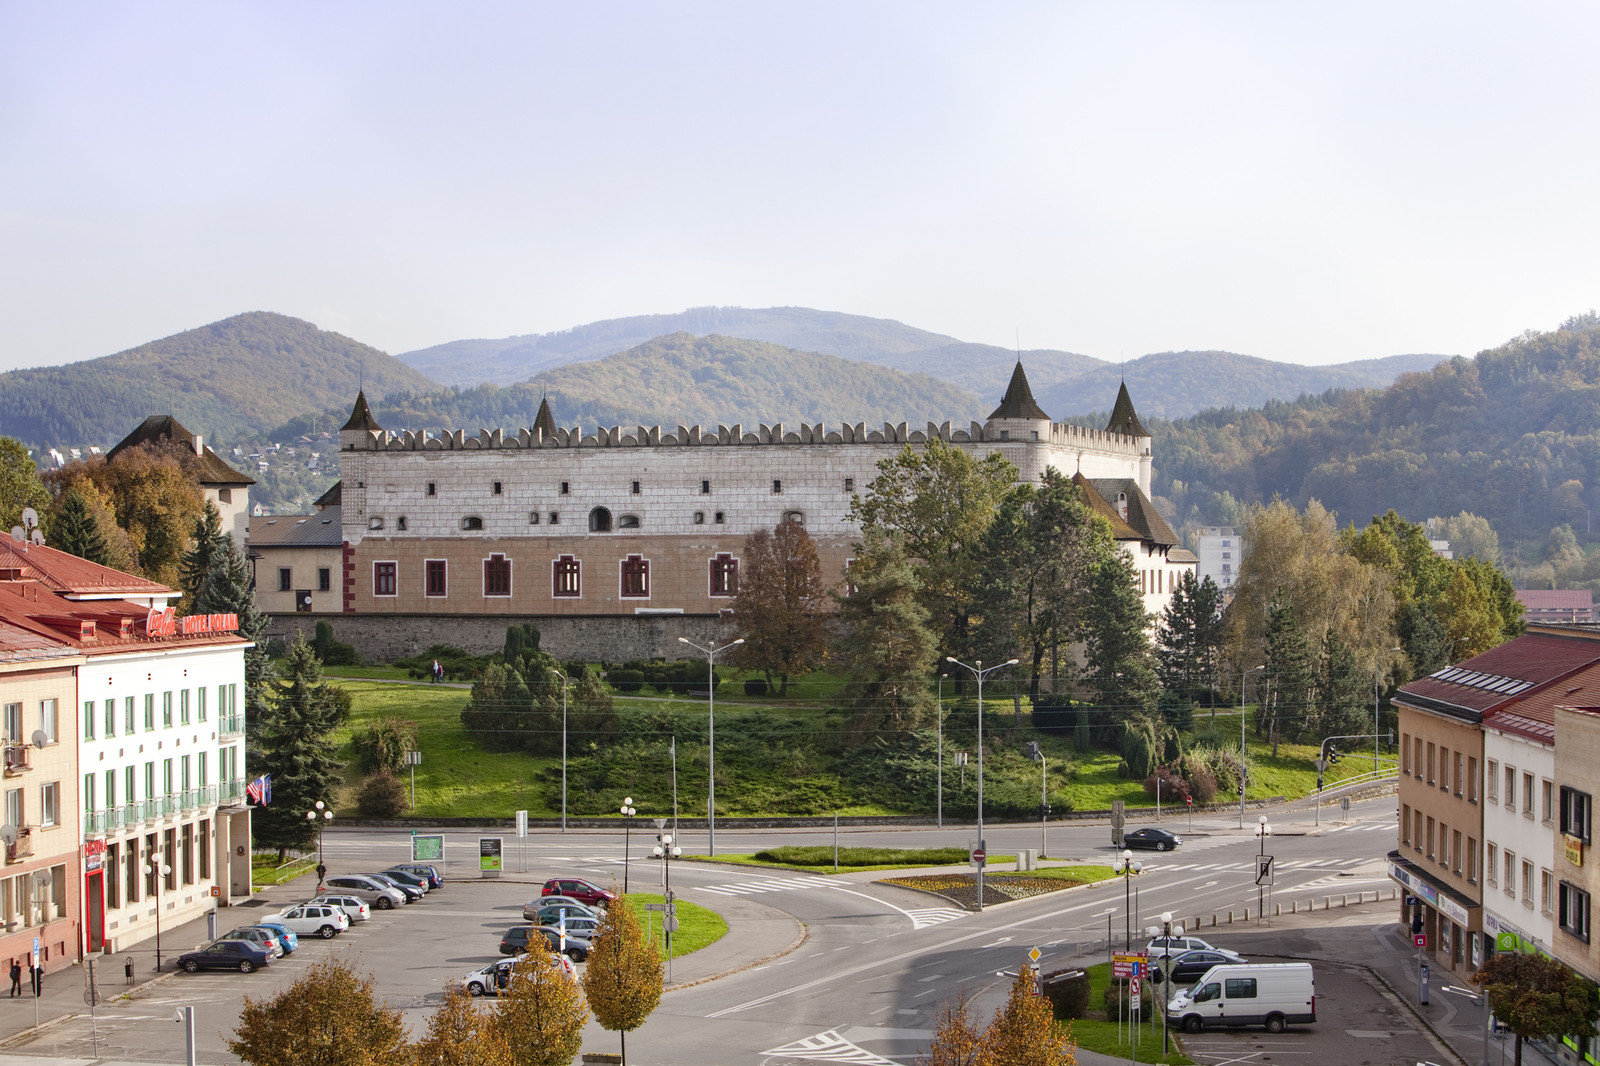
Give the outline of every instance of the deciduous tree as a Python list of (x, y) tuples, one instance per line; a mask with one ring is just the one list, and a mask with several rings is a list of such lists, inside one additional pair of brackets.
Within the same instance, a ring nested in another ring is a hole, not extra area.
[(415, 1066), (513, 1066), (513, 1057), (492, 1029), (490, 1016), (479, 1010), (474, 998), (461, 987), (451, 986), (446, 991), (443, 1003), (429, 1018), (427, 1032), (412, 1048)]
[(747, 536), (741, 550), (738, 593), (733, 609), (735, 625), (746, 642), (734, 650), (736, 664), (746, 669), (761, 670), (771, 688), (776, 674), (778, 695), (786, 695), (790, 676), (802, 676), (824, 661), (828, 650), (825, 607), (828, 597), (815, 544), (803, 526), (787, 515), (772, 532), (761, 528)]
[(631, 905), (624, 896), (617, 900), (604, 912), (582, 980), (583, 988), (596, 1020), (602, 1027), (620, 1034), (623, 1066), (626, 1066), (626, 1034), (644, 1023), (659, 1003), (663, 988), (664, 971), (659, 949), (645, 934)]
[(1554, 1039), (1569, 1035), (1592, 1034), (1600, 1017), (1600, 987), (1556, 960), (1541, 955), (1505, 952), (1493, 954), (1471, 978), (1472, 982), (1483, 987), (1494, 1015), (1516, 1035), (1514, 1064), (1521, 1066), (1523, 1040), (1528, 1039)]
[(1013, 982), (1007, 1001), (983, 1035), (979, 1063), (983, 1066), (1076, 1066), (1076, 1046), (1071, 1039), (1070, 1028), (1057, 1026), (1049, 1000), (1033, 994), (1034, 969), (1024, 964)]
[(405, 1027), (400, 1013), (375, 999), (373, 977), (357, 975), (344, 961), (334, 958), (313, 963), (305, 975), (279, 994), (262, 1002), (246, 997), (235, 1036), (227, 1041), (230, 1052), (251, 1066), (381, 1066), (406, 1060)]
[[(581, 1047), (583, 1028), (590, 1015), (578, 984), (571, 979), (548, 951), (536, 950), (525, 955), (515, 966), (512, 978), (486, 1028), (491, 1041), (506, 1049), (511, 1066), (568, 1066)], [(621, 900), (608, 909), (625, 909)]]
[(50, 495), (39, 475), (37, 466), (27, 449), (21, 442), (10, 437), (0, 436), (0, 535), (7, 535), (12, 528), (20, 523), (22, 510), (30, 506), (43, 515), (50, 502)]
[(47, 475), (46, 482), (57, 495), (62, 495), (83, 478), (95, 482), (113, 508), (118, 526), (126, 532), (135, 553), (139, 573), (176, 589), (181, 586), (180, 567), (197, 517), (202, 513), (205, 501), (198, 482), (198, 462), (192, 451), (181, 443), (159, 445), (148, 444), (124, 450), (111, 462), (98, 457), (70, 464)]
[(981, 1066), (983, 1032), (970, 1021), (965, 997), (953, 1003), (945, 1003), (940, 1009), (938, 1025), (934, 1033), (926, 1066)]

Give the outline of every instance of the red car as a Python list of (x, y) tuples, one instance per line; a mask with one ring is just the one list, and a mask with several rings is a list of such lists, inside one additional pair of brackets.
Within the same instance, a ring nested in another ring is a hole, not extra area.
[(541, 896), (562, 895), (572, 897), (591, 907), (604, 907), (616, 899), (615, 893), (599, 887), (585, 880), (576, 878), (551, 878), (543, 886)]

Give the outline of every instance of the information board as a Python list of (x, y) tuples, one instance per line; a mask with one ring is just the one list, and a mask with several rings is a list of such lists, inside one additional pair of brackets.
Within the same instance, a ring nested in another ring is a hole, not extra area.
[(444, 862), (444, 835), (430, 835), (414, 834), (411, 841), (413, 862)]
[(480, 858), (480, 871), (484, 873), (492, 873), (497, 875), (502, 869), (503, 838), (497, 837), (479, 838)]

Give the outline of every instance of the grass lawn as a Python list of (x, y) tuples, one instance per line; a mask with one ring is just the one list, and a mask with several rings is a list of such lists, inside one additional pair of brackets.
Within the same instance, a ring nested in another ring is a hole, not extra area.
[(325, 668), (325, 675), (329, 680), (359, 679), (395, 680), (425, 684), (430, 682), (413, 679), (406, 668), (390, 666), (339, 666)]
[[(1074, 1039), (1082, 1048), (1127, 1060), (1134, 1049), (1129, 1041), (1126, 1019), (1120, 1026), (1116, 1019), (1101, 1020), (1105, 991), (1111, 980), (1109, 963), (1099, 963), (1086, 969), (1091, 981), (1090, 1010), (1095, 1017), (1071, 1020)], [(1140, 1031), (1140, 1040), (1134, 1062), (1191, 1066), (1193, 1060), (1182, 1054), (1177, 1041), (1177, 1033), (1173, 1032), (1173, 1052), (1168, 1055), (1162, 1055), (1162, 1035), (1160, 1018), (1156, 1017), (1153, 1031), (1148, 1025), (1157, 1004), (1155, 998), (1146, 994), (1141, 1012), (1145, 1022)]]
[(314, 873), (316, 862), (315, 856), (292, 857), (286, 864), (279, 865), (276, 851), (269, 852), (254, 852), (251, 857), (251, 877), (253, 886), (263, 886), (284, 884), (308, 873)]
[[(671, 957), (675, 958), (684, 956), (714, 943), (728, 932), (727, 922), (715, 911), (680, 899), (675, 904), (680, 927), (671, 936)], [(646, 904), (664, 904), (665, 895), (649, 893), (629, 893), (624, 898), (634, 909), (642, 925), (659, 939), (663, 934), (662, 924), (663, 913), (643, 910)]]

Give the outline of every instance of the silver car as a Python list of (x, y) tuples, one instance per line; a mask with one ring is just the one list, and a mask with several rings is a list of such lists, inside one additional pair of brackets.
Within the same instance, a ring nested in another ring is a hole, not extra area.
[(309, 900), (308, 904), (325, 904), (342, 909), (352, 923), (369, 920), (370, 916), (370, 907), (366, 902), (353, 896), (324, 894)]
[(365, 875), (355, 874), (330, 877), (324, 881), (324, 888), (331, 893), (353, 896), (369, 903), (376, 909), (385, 910), (404, 905), (408, 902), (407, 896), (397, 888)]

